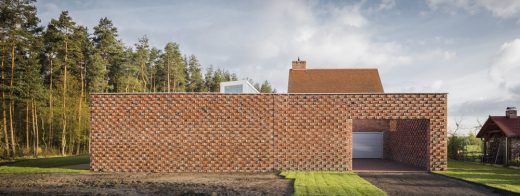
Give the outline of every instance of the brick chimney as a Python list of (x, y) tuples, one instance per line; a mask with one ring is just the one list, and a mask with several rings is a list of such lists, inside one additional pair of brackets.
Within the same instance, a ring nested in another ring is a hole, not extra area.
[(507, 107), (506, 110), (506, 118), (517, 118), (517, 111), (516, 107)]
[(292, 61), (292, 69), (295, 70), (302, 70), (306, 69), (306, 61), (304, 61), (300, 60), (299, 56), (298, 59), (296, 61)]

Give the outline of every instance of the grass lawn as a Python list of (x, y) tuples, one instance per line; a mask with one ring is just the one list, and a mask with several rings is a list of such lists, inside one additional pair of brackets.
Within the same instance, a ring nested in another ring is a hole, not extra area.
[(88, 170), (82, 169), (70, 169), (65, 167), (73, 165), (84, 164), (88, 164), (90, 161), (88, 154), (83, 156), (56, 157), (50, 158), (44, 158), (32, 159), (20, 160), (12, 163), (8, 163), (4, 166), (0, 166), (0, 173), (81, 173), (88, 172)]
[(489, 165), (483, 165), (478, 163), (466, 162), (450, 160), (448, 163), (448, 171), (444, 171), (434, 172), (436, 173), (461, 179), (490, 186), (493, 187), (510, 191), (520, 193), (520, 170), (501, 167), (497, 167)]
[(305, 195), (386, 195), (386, 193), (354, 173), (348, 172), (282, 172), (281, 175), (287, 178), (295, 180), (294, 189), (294, 196)]

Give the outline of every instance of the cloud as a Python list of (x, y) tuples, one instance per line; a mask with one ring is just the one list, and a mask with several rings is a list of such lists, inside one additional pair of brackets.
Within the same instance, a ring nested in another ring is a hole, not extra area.
[(388, 10), (394, 8), (396, 4), (396, 1), (394, 0), (381, 0), (380, 4), (377, 6), (377, 10)]
[(448, 50), (440, 49), (435, 49), (425, 53), (425, 58), (431, 60), (437, 60), (448, 61), (456, 57), (456, 52)]
[(512, 41), (504, 43), (501, 47), (496, 56), (495, 59), (490, 68), (489, 75), (491, 79), (501, 87), (506, 89), (515, 96), (520, 97), (520, 47), (520, 39), (516, 39)]
[[(331, 66), (335, 67), (342, 66), (392, 66), (406, 64), (410, 63), (411, 57), (406, 54), (405, 47), (399, 43), (390, 41), (382, 42), (373, 41), (372, 37), (375, 33), (370, 28), (370, 22), (367, 18), (363, 16), (359, 5), (338, 7), (334, 6), (313, 7), (308, 13), (308, 17), (313, 19), (304, 26), (297, 28), (296, 39), (287, 43), (292, 50), (289, 53), (297, 54), (313, 61), (323, 63), (316, 66)], [(321, 16), (312, 13), (328, 13), (327, 20), (315, 20)]]
[(478, 11), (482, 9), (492, 13), (496, 17), (504, 19), (518, 17), (520, 16), (520, 1), (516, 0), (426, 0), (429, 7), (435, 10), (441, 9), (449, 12), (453, 14), (460, 9), (467, 11), (472, 14), (474, 14)]

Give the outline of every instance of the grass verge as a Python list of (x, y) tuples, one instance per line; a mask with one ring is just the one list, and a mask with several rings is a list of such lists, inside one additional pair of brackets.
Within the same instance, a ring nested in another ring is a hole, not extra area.
[(4, 166), (0, 166), (0, 173), (81, 173), (88, 172), (88, 170), (82, 169), (74, 169), (66, 168), (69, 166), (83, 164), (89, 164), (90, 160), (89, 155), (85, 155), (81, 156), (57, 157), (50, 158), (28, 159), (24, 160), (20, 160), (12, 163), (8, 163)]
[(348, 172), (305, 172), (287, 171), (280, 174), (289, 179), (294, 179), (294, 196), (307, 195), (354, 195), (352, 196), (361, 195), (387, 195), (384, 191), (378, 188), (354, 173)]
[(436, 173), (472, 182), (485, 185), (496, 188), (518, 193), (520, 193), (520, 170), (513, 169), (480, 164), (478, 163), (466, 162), (450, 160), (448, 163), (448, 171), (438, 171), (434, 173)]

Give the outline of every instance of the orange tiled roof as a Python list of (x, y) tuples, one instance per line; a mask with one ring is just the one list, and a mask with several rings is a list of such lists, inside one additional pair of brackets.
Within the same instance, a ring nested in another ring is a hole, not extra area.
[(288, 93), (383, 93), (384, 91), (377, 69), (363, 68), (365, 69), (290, 69), (289, 76)]

